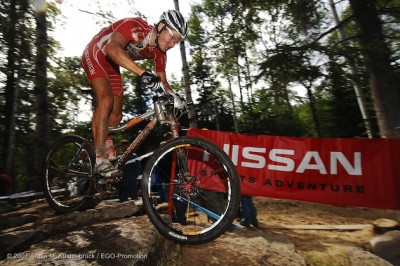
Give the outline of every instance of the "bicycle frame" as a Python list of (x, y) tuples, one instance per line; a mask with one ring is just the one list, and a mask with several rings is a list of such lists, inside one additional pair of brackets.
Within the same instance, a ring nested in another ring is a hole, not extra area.
[[(131, 143), (127, 149), (119, 158), (116, 162), (114, 166), (117, 168), (121, 168), (126, 163), (128, 159), (130, 154), (136, 150), (142, 142), (151, 132), (158, 123), (163, 124), (170, 125), (171, 132), (174, 139), (179, 137), (179, 127), (171, 110), (171, 105), (165, 97), (160, 97), (154, 96), (153, 101), (154, 109), (147, 112), (131, 119), (124, 124), (119, 127), (109, 127), (108, 134), (117, 134), (125, 131), (152, 117), (153, 118), (146, 126), (142, 131)], [(87, 176), (91, 176), (90, 174), (73, 171), (69, 170), (69, 174), (74, 176), (78, 175)], [(90, 144), (92, 142), (92, 138), (88, 137), (85, 142)], [(76, 152), (75, 158), (78, 157), (81, 151), (82, 148)], [(165, 117), (166, 114), (168, 118)]]
[[(145, 113), (132, 118), (118, 127), (108, 128), (108, 134), (117, 135), (143, 122), (144, 127), (129, 145), (128, 149), (113, 163), (113, 167), (118, 168), (115, 174), (108, 176), (99, 174), (95, 170), (95, 154), (92, 135), (86, 138), (76, 135), (63, 136), (53, 144), (46, 157), (43, 180), (45, 197), (52, 208), (61, 213), (67, 213), (75, 211), (81, 211), (94, 208), (100, 201), (114, 195), (112, 188), (114, 184), (122, 180), (124, 168), (131, 156), (157, 126), (171, 134), (173, 139), (142, 156), (144, 158), (151, 154), (146, 163), (142, 173), (141, 188), (144, 209), (150, 220), (163, 236), (178, 243), (189, 244), (199, 244), (214, 240), (221, 235), (236, 216), (240, 201), (240, 181), (233, 163), (226, 153), (215, 144), (202, 138), (187, 136), (179, 136), (180, 130), (179, 119), (182, 114), (186, 113), (187, 105), (186, 101), (178, 95), (164, 91), (164, 95), (153, 98), (153, 108), (149, 108)], [(141, 159), (136, 157), (132, 161)]]
[[(146, 126), (142, 131), (131, 143), (125, 152), (119, 158), (116, 163), (116, 167), (118, 168), (125, 164), (130, 154), (136, 150), (142, 142), (151, 132), (158, 123), (170, 125), (171, 131), (174, 139), (175, 138), (179, 137), (179, 129), (178, 124), (175, 120), (174, 115), (170, 112), (168, 112), (167, 103), (163, 101), (164, 99), (154, 100), (154, 109), (132, 119), (128, 121), (124, 124), (122, 126), (113, 128), (111, 126), (109, 129), (109, 134), (116, 134), (127, 130), (152, 117), (153, 118)], [(168, 118), (163, 115), (165, 111)]]

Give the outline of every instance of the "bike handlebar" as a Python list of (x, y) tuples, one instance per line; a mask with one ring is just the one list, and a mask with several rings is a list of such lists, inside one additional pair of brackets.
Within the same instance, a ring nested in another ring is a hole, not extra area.
[(167, 97), (168, 100), (172, 103), (173, 103), (174, 108), (181, 110), (187, 109), (186, 108), (187, 106), (186, 101), (183, 97), (176, 93), (168, 90), (166, 88), (162, 82), (159, 82), (158, 87), (161, 91), (162, 94)]

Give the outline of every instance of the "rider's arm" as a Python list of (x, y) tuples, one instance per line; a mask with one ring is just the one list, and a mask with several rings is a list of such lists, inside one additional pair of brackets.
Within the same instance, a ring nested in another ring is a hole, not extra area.
[(166, 77), (166, 73), (164, 72), (156, 72), (157, 76), (159, 76), (161, 79), (161, 81), (168, 91), (169, 90), (171, 92), (173, 92), (173, 90), (169, 83), (168, 82)]
[(113, 32), (108, 42), (105, 47), (105, 52), (108, 57), (115, 63), (120, 66), (137, 74), (137, 75), (141, 75), (144, 71), (139, 65), (134, 62), (126, 52), (125, 49), (129, 42), (123, 34), (119, 32)]

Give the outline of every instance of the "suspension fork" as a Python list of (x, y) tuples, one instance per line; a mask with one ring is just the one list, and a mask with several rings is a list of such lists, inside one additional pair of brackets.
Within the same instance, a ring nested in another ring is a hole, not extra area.
[[(186, 155), (185, 148), (178, 148), (174, 154), (173, 162), (179, 166), (179, 169), (178, 169), (181, 174), (183, 174), (183, 178), (187, 181), (190, 181), (190, 175), (186, 159)], [(179, 127), (172, 114), (168, 114), (171, 122), (171, 131), (174, 139), (179, 137)]]
[[(185, 147), (178, 147), (172, 154), (171, 170), (170, 177), (170, 182), (168, 202), (168, 216), (172, 217), (174, 209), (173, 210), (174, 202), (173, 204), (175, 191), (176, 184), (176, 179), (188, 182), (191, 179), (190, 176), (188, 165), (187, 166)], [(179, 138), (179, 127), (172, 114), (169, 114), (169, 119), (171, 122), (171, 126), (170, 124), (173, 139)], [(181, 182), (177, 182), (179, 184)]]

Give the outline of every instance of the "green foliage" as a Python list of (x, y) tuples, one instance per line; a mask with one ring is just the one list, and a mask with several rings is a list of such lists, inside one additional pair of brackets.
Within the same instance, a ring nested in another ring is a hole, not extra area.
[[(342, 41), (332, 29), (332, 16), (326, 2), (298, 0), (292, 1), (277, 0), (271, 1), (244, 1), (240, 0), (226, 1), (204, 1), (193, 8), (190, 25), (193, 33), (189, 38), (192, 54), (192, 77), (200, 94), (198, 113), (203, 121), (211, 120), (210, 115), (215, 111), (210, 107), (213, 103), (210, 96), (217, 91), (228, 91), (232, 87), (235, 93), (233, 99), (240, 95), (240, 105), (235, 104), (237, 110), (232, 110), (232, 115), (237, 116), (241, 131), (245, 130), (249, 133), (266, 133), (273, 132), (314, 136), (343, 137), (366, 136), (357, 101), (353, 91), (354, 81), (366, 90), (368, 111), (373, 116), (369, 87), (366, 81), (364, 61), (355, 38), (356, 33), (351, 12), (345, 9), (342, 18), (344, 22), (341, 26), (349, 37)], [(392, 45), (394, 62), (398, 61), (398, 45), (394, 45), (398, 39), (398, 1), (376, 1), (385, 23), (386, 36)], [(294, 88), (305, 87), (309, 93), (300, 101)], [(355, 76), (349, 76), (349, 68), (344, 59), (353, 63), (357, 71)], [(213, 86), (210, 81), (225, 80), (218, 86)], [(286, 125), (286, 120), (296, 124), (293, 129)], [(198, 80), (204, 80), (208, 87), (200, 86)], [(244, 87), (247, 92), (247, 103), (243, 93)]]
[[(223, 130), (228, 131), (233, 129), (232, 113), (230, 111), (229, 102), (227, 92), (221, 89), (221, 84), (216, 80), (214, 75), (211, 72), (206, 61), (201, 56), (201, 54), (195, 53), (192, 63), (196, 65), (192, 65), (192, 78), (199, 94), (199, 98), (197, 100), (196, 109), (198, 124), (199, 128), (205, 128)], [(196, 58), (196, 54), (200, 56)]]
[(320, 11), (323, 7), (323, 2), (316, 0), (295, 0), (293, 1), (284, 1), (285, 8), (287, 11), (287, 16), (291, 21), (293, 26), (297, 29), (306, 34), (310, 34), (310, 31), (317, 30), (318, 34), (318, 28), (321, 24), (325, 17), (326, 13)]
[(49, 96), (50, 123), (52, 126), (51, 141), (58, 137), (64, 132), (70, 130), (78, 123), (77, 118), (80, 111), (80, 105), (85, 104), (90, 105), (92, 99), (90, 95), (82, 91), (82, 89), (89, 90), (87, 78), (81, 66), (81, 59), (78, 57), (67, 57), (65, 58), (57, 59), (55, 66), (51, 67), (52, 73), (54, 77), (50, 78), (48, 87), (49, 93), (48, 98)]
[(128, 114), (133, 115), (141, 114), (145, 112), (152, 102), (151, 98), (154, 94), (151, 90), (146, 90), (139, 86), (139, 77), (135, 74), (124, 70), (123, 76), (124, 88), (124, 103), (123, 110), (124, 114)]
[(283, 103), (285, 100), (277, 96), (275, 91), (270, 89), (260, 89), (255, 94), (255, 99), (257, 99), (254, 103), (247, 105), (245, 110), (239, 119), (239, 123), (241, 131), (242, 132), (250, 134), (262, 134), (288, 136), (307, 136), (307, 132), (299, 117), (287, 108), (287, 104)]
[(317, 101), (321, 116), (325, 120), (320, 124), (324, 125), (323, 129), (323, 136), (336, 137), (353, 137), (357, 136), (362, 137), (366, 137), (363, 126), (361, 114), (358, 107), (356, 97), (353, 90), (351, 81), (348, 78), (342, 67), (333, 60), (328, 62), (328, 76), (317, 89), (319, 98)]
[[(197, 121), (199, 128), (205, 128), (223, 130), (229, 131), (233, 129), (232, 113), (230, 112), (230, 108), (227, 91), (223, 89), (217, 79), (210, 66), (212, 62), (211, 55), (208, 55), (204, 46), (207, 42), (205, 31), (200, 25), (201, 18), (200, 20), (201, 13), (196, 13), (190, 18), (190, 23), (193, 27), (190, 32), (191, 33), (188, 39), (193, 46), (192, 53), (192, 61), (190, 65), (192, 83), (194, 84), (199, 95), (195, 106)], [(202, 10), (198, 7), (195, 7), (194, 10)]]

